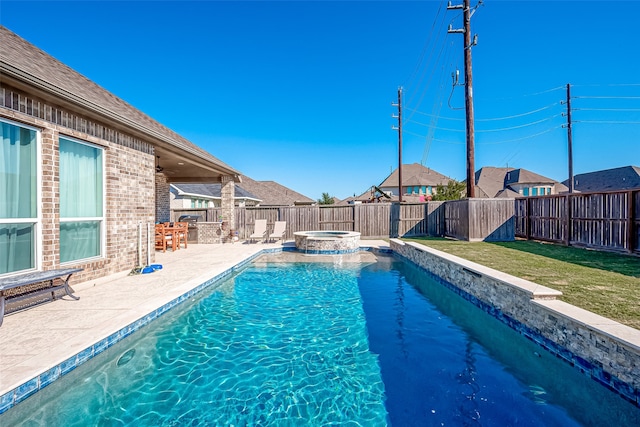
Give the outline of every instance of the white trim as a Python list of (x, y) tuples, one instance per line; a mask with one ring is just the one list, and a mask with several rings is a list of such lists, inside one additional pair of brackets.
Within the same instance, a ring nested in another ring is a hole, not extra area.
[[(58, 157), (60, 150), (60, 139), (62, 138), (74, 143), (86, 145), (101, 151), (102, 165), (102, 217), (85, 217), (63, 218), (59, 215), (59, 223), (90, 221), (99, 223), (100, 231), (100, 255), (61, 263), (61, 265), (74, 264), (91, 260), (106, 259), (106, 215), (107, 193), (106, 182), (107, 178), (106, 173), (106, 163), (107, 151), (106, 147), (96, 144), (58, 133)], [(60, 176), (60, 165), (58, 168), (58, 180)]]
[(11, 272), (1, 276), (20, 274), (32, 271), (37, 271), (42, 268), (43, 248), (43, 238), (42, 225), (43, 211), (42, 188), (42, 128), (33, 126), (17, 121), (11, 120), (5, 117), (0, 117), (0, 121), (10, 125), (26, 129), (36, 133), (35, 161), (36, 167), (36, 217), (26, 219), (8, 218), (4, 219), (0, 218), (0, 224), (18, 223), (33, 224), (34, 265), (33, 268)]

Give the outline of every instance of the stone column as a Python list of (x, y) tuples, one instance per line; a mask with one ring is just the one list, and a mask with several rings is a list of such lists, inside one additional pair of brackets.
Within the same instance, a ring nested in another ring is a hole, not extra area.
[(170, 222), (170, 184), (168, 183), (165, 175), (161, 173), (155, 173), (155, 208), (156, 213), (155, 218), (155, 222)]
[(227, 230), (236, 230), (235, 217), (235, 205), (234, 201), (235, 189), (235, 184), (233, 176), (226, 175), (221, 177), (221, 202), (223, 221), (227, 223)]

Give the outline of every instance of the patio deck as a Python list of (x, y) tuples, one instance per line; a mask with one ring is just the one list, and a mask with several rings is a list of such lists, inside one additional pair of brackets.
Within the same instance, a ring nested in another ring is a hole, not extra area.
[[(150, 274), (129, 275), (125, 272), (82, 283), (74, 283), (72, 287), (81, 300), (75, 301), (67, 297), (22, 311), (6, 315), (0, 331), (0, 396), (12, 390), (140, 318), (146, 315), (211, 278), (229, 269), (265, 249), (282, 247), (282, 243), (278, 243), (189, 245), (188, 249), (182, 249), (175, 252), (156, 253), (156, 264), (162, 264), (163, 268)], [(385, 241), (363, 241), (362, 246), (389, 246)]]

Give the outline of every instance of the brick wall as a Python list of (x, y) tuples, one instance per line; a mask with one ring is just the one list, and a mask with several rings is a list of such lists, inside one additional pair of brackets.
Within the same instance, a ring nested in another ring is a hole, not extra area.
[(170, 197), (170, 184), (168, 183), (165, 175), (161, 173), (155, 173), (155, 216), (157, 222), (170, 222), (171, 220), (170, 216), (171, 212), (170, 205), (171, 204)]
[[(59, 183), (58, 179), (59, 157), (58, 136), (63, 135), (94, 144), (104, 149), (105, 182), (105, 231), (104, 252), (101, 258), (83, 262), (65, 264), (65, 266), (85, 268), (83, 272), (73, 276), (72, 282), (81, 282), (132, 269), (140, 264), (145, 264), (147, 256), (147, 224), (155, 223), (156, 205), (156, 181), (153, 148), (150, 144), (126, 135), (105, 125), (78, 119), (78, 115), (51, 107), (41, 101), (37, 102), (38, 108), (25, 109), (20, 107), (30, 103), (23, 101), (28, 98), (22, 95), (21, 102), (17, 104), (18, 110), (8, 108), (6, 103), (0, 103), (0, 117), (38, 128), (41, 136), (42, 194), (41, 212), (42, 222), (41, 269), (59, 268)], [(142, 242), (142, 260), (138, 260), (138, 228), (141, 223), (143, 231)], [(167, 183), (166, 188), (166, 203), (168, 219), (169, 196)], [(44, 114), (53, 109), (60, 114)], [(155, 252), (151, 245), (151, 257), (153, 261)], [(71, 127), (60, 124), (65, 117), (64, 122)]]

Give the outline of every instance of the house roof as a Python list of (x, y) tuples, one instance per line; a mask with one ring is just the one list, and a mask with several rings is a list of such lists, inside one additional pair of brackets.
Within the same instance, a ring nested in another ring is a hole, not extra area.
[[(450, 180), (450, 178), (430, 168), (424, 166), (417, 163), (411, 164), (402, 164), (402, 174), (403, 186), (428, 186), (447, 185)], [(384, 188), (393, 187), (398, 187), (399, 178), (398, 177), (398, 169), (396, 168), (378, 187)]]
[(82, 116), (110, 126), (130, 135), (152, 144), (169, 181), (218, 181), (221, 175), (239, 176), (239, 172), (189, 141), (151, 118), (90, 80), (4, 27), (0, 25), (0, 81), (2, 85), (9, 85), (52, 103), (76, 112)]
[(520, 195), (509, 186), (516, 184), (536, 184), (555, 185), (557, 192), (563, 192), (569, 190), (565, 185), (551, 179), (522, 168), (517, 169), (509, 168), (503, 168), (487, 166), (481, 168), (475, 172), (476, 197), (485, 197), (489, 198), (498, 197), (519, 197)]
[[(622, 167), (574, 175), (574, 190), (582, 192), (594, 192), (607, 191), (624, 190), (640, 188), (640, 167), (636, 166), (626, 166)], [(563, 183), (568, 186), (568, 179)]]
[[(206, 197), (215, 198), (221, 198), (221, 189), (222, 185), (219, 183), (172, 183), (171, 186), (177, 190), (179, 195), (185, 195)], [(260, 201), (260, 199), (237, 184), (234, 185), (234, 198), (239, 199), (250, 199)]]
[(281, 206), (308, 205), (316, 203), (316, 201), (274, 181), (257, 181), (250, 178), (245, 175), (241, 175), (242, 183), (242, 187), (258, 197), (261, 201), (260, 206)]

